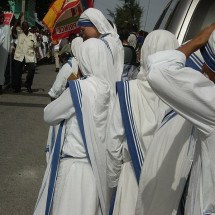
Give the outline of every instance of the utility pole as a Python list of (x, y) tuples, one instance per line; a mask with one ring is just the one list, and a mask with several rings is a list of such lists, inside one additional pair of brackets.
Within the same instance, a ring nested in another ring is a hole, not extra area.
[(25, 0), (22, 0), (22, 10), (21, 11), (23, 12), (22, 21), (21, 19), (22, 23), (25, 19), (25, 9), (26, 3), (25, 5)]

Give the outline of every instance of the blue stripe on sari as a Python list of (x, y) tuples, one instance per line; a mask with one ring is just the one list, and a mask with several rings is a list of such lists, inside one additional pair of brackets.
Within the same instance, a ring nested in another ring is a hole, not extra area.
[(45, 215), (49, 215), (50, 214), (53, 200), (54, 193), (56, 181), (58, 169), (60, 157), (61, 149), (61, 138), (63, 125), (65, 120), (63, 120), (60, 124), (57, 136), (56, 142), (54, 146), (52, 159), (51, 164), (51, 170), (49, 183), (48, 188), (48, 193), (47, 197), (46, 206)]
[(116, 187), (113, 191), (110, 203), (109, 215), (112, 215), (113, 213), (115, 202), (117, 190), (117, 189)]
[(200, 49), (202, 55), (204, 59), (206, 64), (207, 64), (209, 68), (215, 72), (215, 56), (209, 44), (207, 43), (205, 46)]
[(178, 114), (173, 110), (172, 110), (168, 112), (164, 117), (159, 128), (159, 129), (164, 126), (167, 122), (176, 116)]
[(54, 146), (55, 140), (55, 128), (56, 127), (52, 126), (52, 131), (51, 138), (51, 142), (49, 154), (51, 154), (52, 150)]
[(132, 110), (130, 102), (129, 83), (127, 82), (128, 81), (124, 82), (121, 81), (116, 84), (119, 100), (122, 117), (124, 127), (127, 140), (128, 146), (129, 151), (133, 165), (137, 181), (139, 184), (139, 181), (141, 170), (142, 165), (144, 160), (144, 156), (138, 137), (134, 122)]
[(203, 63), (198, 57), (196, 54), (192, 54), (186, 61), (185, 66), (188, 67), (192, 68), (200, 72), (201, 72), (203, 64)]
[(71, 96), (74, 106), (79, 127), (81, 134), (83, 142), (86, 152), (87, 157), (90, 163), (91, 163), (90, 158), (86, 141), (84, 126), (83, 122), (82, 109), (81, 111), (82, 104), (81, 102), (82, 94), (79, 81), (69, 81), (69, 85)]

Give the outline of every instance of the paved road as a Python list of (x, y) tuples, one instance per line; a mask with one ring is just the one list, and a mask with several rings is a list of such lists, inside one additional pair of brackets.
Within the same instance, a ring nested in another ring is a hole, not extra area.
[(54, 69), (54, 64), (39, 66), (36, 72), (33, 87), (34, 93), (32, 94), (27, 93), (23, 87), (22, 93), (17, 94), (7, 93), (0, 95), (0, 175), (0, 215), (28, 215), (32, 214), (39, 190), (44, 172), (46, 164), (44, 151), (46, 143), (48, 131), (48, 127), (43, 120), (43, 109), (50, 100), (47, 94), (56, 76)]

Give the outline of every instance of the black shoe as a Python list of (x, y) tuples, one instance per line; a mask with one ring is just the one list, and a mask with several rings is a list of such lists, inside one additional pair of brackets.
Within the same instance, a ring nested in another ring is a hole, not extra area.
[(59, 72), (59, 68), (56, 68), (55, 72)]
[(33, 93), (33, 89), (32, 91), (31, 87), (26, 87), (28, 92), (29, 93)]
[(3, 92), (2, 89), (2, 85), (0, 85), (0, 96)]
[(9, 83), (5, 84), (4, 83), (3, 89), (6, 90), (10, 89), (11, 88), (11, 84)]
[(16, 93), (20, 93), (21, 91), (21, 89), (14, 89), (14, 91), (12, 92)]

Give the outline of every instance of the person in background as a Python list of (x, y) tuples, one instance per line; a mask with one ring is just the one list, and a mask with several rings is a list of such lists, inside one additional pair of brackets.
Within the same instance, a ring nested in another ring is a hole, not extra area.
[[(10, 49), (8, 57), (7, 64), (5, 72), (5, 80), (3, 90), (9, 90), (9, 92), (12, 88), (12, 68), (14, 56), (16, 46), (15, 48), (15, 37), (14, 39), (12, 32), (11, 33), (11, 36)], [(14, 15), (10, 23), (10, 28), (11, 30), (12, 31), (15, 21), (16, 21), (15, 17)]]
[(54, 53), (55, 67), (55, 72), (59, 72), (60, 67), (59, 52), (59, 48), (61, 47), (59, 47), (61, 40), (56, 43), (58, 44), (54, 44)]
[(44, 30), (41, 31), (42, 35), (42, 48), (43, 56), (45, 59), (46, 60), (47, 60), (47, 56), (48, 46), (48, 41), (49, 43), (48, 38), (46, 34), (46, 31)]
[(78, 63), (76, 59), (76, 55), (78, 50), (83, 42), (83, 39), (80, 37), (76, 37), (78, 38), (73, 39), (72, 44), (72, 54), (69, 52), (64, 52), (60, 55), (60, 59), (62, 63), (63, 66), (62, 67), (57, 75), (56, 79), (53, 85), (48, 94), (50, 95), (50, 97), (55, 99), (59, 97), (66, 88), (66, 85), (67, 81), (73, 77), (77, 79), (78, 77)]
[(4, 85), (5, 81), (5, 74), (7, 63), (8, 57), (10, 53), (11, 33), (10, 25), (4, 25), (4, 12), (2, 11), (0, 11), (0, 47), (0, 58), (1, 62), (0, 67), (0, 94), (2, 94), (2, 86)]
[(66, 52), (70, 52), (68, 53), (72, 54), (71, 47), (70, 38), (66, 38), (68, 39), (62, 39), (60, 45), (60, 47), (59, 56), (64, 53)]
[(35, 72), (35, 50), (37, 42), (36, 36), (32, 33), (29, 31), (29, 27), (28, 23), (24, 21), (21, 26), (22, 27), (17, 26), (20, 21), (23, 14), (24, 13), (21, 13), (18, 19), (18, 20), (14, 26), (13, 30), (12, 30), (14, 34), (17, 34), (17, 44), (14, 56), (14, 62), (12, 74), (12, 83), (14, 90), (15, 93), (21, 92), (21, 88), (22, 80), (21, 81), (23, 65), (26, 64), (26, 68), (28, 72), (26, 77), (25, 86), (26, 87), (28, 92), (31, 93), (33, 92), (31, 88), (32, 85)]
[(120, 35), (120, 39), (122, 42), (122, 43), (124, 50), (124, 66), (123, 70), (122, 79), (123, 81), (133, 79), (135, 79), (138, 72), (136, 60), (136, 53), (134, 48), (128, 44), (129, 31), (126, 29), (122, 29), (119, 34)]
[(132, 25), (130, 28), (130, 34), (128, 38), (128, 42), (130, 46), (131, 45), (136, 51), (137, 45), (137, 41), (138, 35), (137, 31), (138, 32), (137, 26), (136, 25)]

